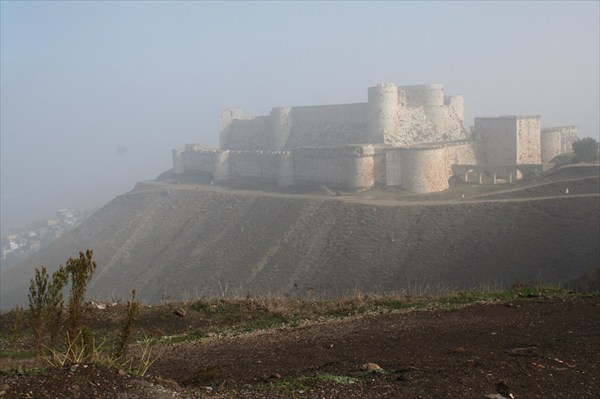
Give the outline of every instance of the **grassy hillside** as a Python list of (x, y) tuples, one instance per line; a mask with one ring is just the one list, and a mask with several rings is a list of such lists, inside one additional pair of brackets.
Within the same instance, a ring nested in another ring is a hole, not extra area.
[[(594, 270), (600, 263), (599, 236), (600, 205), (597, 194), (575, 195), (516, 200), (513, 192), (504, 201), (487, 199), (416, 202), (338, 198), (238, 191), (208, 186), (149, 183), (116, 198), (98, 211), (79, 227), (1, 276), (1, 305), (4, 309), (26, 301), (27, 287), (35, 267), (46, 265), (51, 270), (86, 248), (93, 248), (98, 267), (88, 296), (106, 299), (126, 299), (132, 288), (137, 288), (141, 300), (153, 303), (165, 298), (185, 299), (207, 296), (234, 296), (274, 294), (297, 296), (337, 297), (355, 290), (380, 293), (401, 290), (426, 293), (447, 289), (463, 289), (477, 287), (499, 288), (520, 283), (565, 282)], [(587, 179), (594, 188), (598, 180)], [(586, 186), (585, 194), (595, 191)]]

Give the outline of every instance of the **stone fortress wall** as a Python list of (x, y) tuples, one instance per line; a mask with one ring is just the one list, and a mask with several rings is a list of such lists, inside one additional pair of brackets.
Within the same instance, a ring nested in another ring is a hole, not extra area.
[(544, 163), (550, 163), (554, 157), (560, 154), (572, 152), (572, 144), (578, 139), (579, 131), (578, 126), (561, 126), (563, 127), (543, 128), (541, 130), (541, 161)]
[(520, 164), (535, 165), (547, 160), (551, 154), (570, 151), (570, 145), (577, 137), (577, 128), (573, 126), (540, 130), (540, 116), (511, 116), (476, 118), (471, 134), (464, 127), (464, 98), (460, 96), (445, 96), (441, 84), (409, 86), (381, 83), (367, 89), (367, 103), (272, 108), (268, 115), (254, 117), (244, 116), (239, 108), (222, 109), (220, 116), (220, 148), (210, 148), (189, 144), (182, 150), (173, 150), (173, 170), (176, 174), (188, 171), (197, 171), (211, 174), (216, 182), (231, 180), (258, 180), (283, 187), (306, 183), (327, 185), (354, 190), (368, 189), (376, 185), (400, 186), (409, 191), (424, 193), (442, 191), (449, 187), (448, 181), (457, 165), (501, 165), (505, 168)]
[(220, 148), (244, 151), (269, 150), (291, 150), (299, 148), (334, 147), (357, 144), (408, 145), (430, 142), (461, 140), (467, 139), (468, 135), (463, 125), (464, 115), (464, 108), (462, 96), (444, 96), (442, 85), (400, 86), (388, 83), (368, 88), (368, 103), (289, 107), (275, 107), (267, 116), (243, 117), (239, 108), (222, 109), (220, 120)]
[(472, 141), (463, 141), (446, 144), (442, 144), (427, 146), (403, 147), (392, 148), (386, 151), (386, 170), (387, 174), (386, 185), (395, 186), (401, 186), (409, 191), (424, 193), (442, 191), (449, 187), (448, 179), (453, 175), (452, 165), (457, 164), (473, 165), (477, 164), (477, 158)]

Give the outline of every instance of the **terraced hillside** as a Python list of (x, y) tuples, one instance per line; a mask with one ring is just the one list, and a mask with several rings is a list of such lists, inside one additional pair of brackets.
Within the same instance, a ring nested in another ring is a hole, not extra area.
[(166, 298), (183, 299), (201, 296), (231, 296), (277, 294), (296, 296), (340, 296), (354, 290), (382, 292), (398, 290), (433, 290), (492, 286), (497, 288), (519, 283), (566, 282), (593, 270), (600, 264), (600, 207), (597, 177), (586, 176), (577, 181), (582, 193), (563, 194), (560, 179), (552, 178), (553, 191), (524, 185), (522, 198), (515, 189), (497, 198), (485, 196), (435, 200), (415, 197), (410, 200), (372, 199), (356, 196), (296, 195), (237, 190), (201, 184), (172, 184), (157, 181), (139, 184), (135, 190), (115, 198), (75, 230), (1, 276), (1, 307), (6, 308), (26, 301), (28, 283), (36, 266), (47, 265), (51, 271), (79, 250), (93, 248), (98, 267), (88, 296), (106, 299), (125, 299), (135, 287), (143, 301), (156, 302)]

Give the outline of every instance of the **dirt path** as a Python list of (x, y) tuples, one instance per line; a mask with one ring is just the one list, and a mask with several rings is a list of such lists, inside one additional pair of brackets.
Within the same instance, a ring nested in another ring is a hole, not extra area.
[[(494, 202), (509, 203), (537, 201), (560, 198), (600, 197), (600, 193), (572, 194), (519, 198), (491, 198), (487, 199), (482, 197), (520, 191), (537, 186), (542, 186), (548, 184), (554, 184), (557, 182), (539, 184), (532, 186), (528, 186), (515, 189), (496, 191), (491, 193), (456, 199), (440, 200), (403, 200), (373, 199), (358, 197), (353, 195), (335, 196), (330, 196), (310, 194), (293, 194), (257, 191), (233, 189), (219, 186), (198, 184), (194, 185), (165, 183), (160, 181), (150, 181), (141, 183), (140, 189), (128, 194), (133, 196), (136, 192), (143, 193), (153, 190), (167, 189), (180, 190), (194, 190), (222, 192), (259, 197), (284, 198), (295, 198), (313, 200), (340, 201), (356, 204), (388, 206), (399, 206), (403, 207), (416, 206), (439, 206), (464, 203), (475, 204)], [(583, 180), (578, 178), (569, 180)]]
[[(518, 398), (594, 398), (600, 390), (600, 303), (598, 298), (587, 299), (526, 301), (500, 305), (477, 305), (458, 310), (437, 310), (373, 315), (355, 319), (322, 323), (293, 329), (283, 329), (234, 337), (209, 339), (168, 349), (153, 367), (151, 372), (193, 387), (223, 385), (229, 393), (219, 397), (280, 397), (276, 388), (281, 381), (294, 381), (300, 377), (320, 374), (356, 377), (356, 383), (316, 389), (295, 391), (293, 397), (422, 398), (483, 398), (504, 385)], [(364, 363), (376, 363), (386, 372), (379, 374), (369, 374), (359, 369)], [(256, 383), (271, 383), (271, 388), (256, 389)]]
[(545, 182), (529, 184), (525, 186), (513, 187), (508, 189), (504, 189), (488, 193), (479, 194), (470, 196), (470, 198), (482, 198), (504, 194), (509, 193), (517, 193), (521, 191), (533, 189), (543, 187), (550, 186), (554, 186), (558, 184), (564, 184), (566, 188), (571, 183), (575, 183), (584, 182), (593, 179), (599, 179), (596, 177), (584, 176), (586, 177), (581, 177), (565, 179), (554, 181)]

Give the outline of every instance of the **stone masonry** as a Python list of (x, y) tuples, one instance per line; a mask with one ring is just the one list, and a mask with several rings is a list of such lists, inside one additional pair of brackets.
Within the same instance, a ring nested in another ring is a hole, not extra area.
[(211, 174), (216, 182), (232, 180), (256, 180), (284, 187), (300, 184), (322, 184), (344, 189), (359, 190), (369, 189), (376, 185), (389, 186), (400, 186), (409, 191), (424, 193), (442, 191), (449, 187), (448, 181), (457, 165), (501, 165), (505, 168), (515, 168), (519, 165), (535, 165), (547, 162), (560, 153), (570, 152), (570, 146), (577, 138), (577, 126), (541, 129), (539, 116), (511, 116), (476, 118), (472, 132), (468, 133), (464, 126), (464, 100), (462, 96), (445, 96), (441, 84), (403, 86), (387, 83), (381, 83), (367, 89), (367, 103), (273, 108), (268, 115), (254, 117), (244, 116), (239, 108), (222, 109), (220, 116), (220, 148), (209, 148), (197, 145), (188, 145), (182, 150), (173, 150), (173, 171), (177, 174), (196, 171)]

